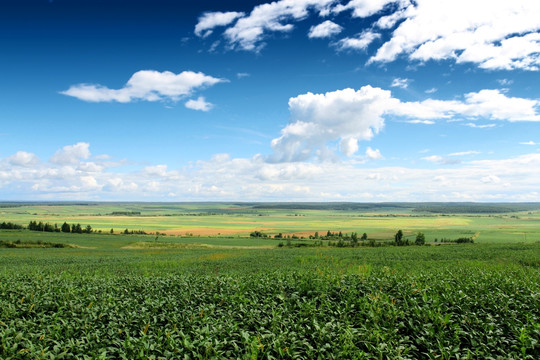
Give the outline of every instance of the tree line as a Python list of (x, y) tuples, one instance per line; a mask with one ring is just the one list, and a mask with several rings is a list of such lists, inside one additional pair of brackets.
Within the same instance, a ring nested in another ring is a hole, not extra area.
[(38, 221), (30, 221), (27, 229), (31, 231), (52, 232), (77, 233), (81, 234), (84, 233), (90, 234), (94, 231), (90, 225), (87, 225), (84, 229), (79, 223), (70, 225), (66, 221), (60, 227), (56, 224), (53, 225), (49, 223), (45, 223), (41, 221), (37, 222)]
[(18, 230), (23, 229), (25, 228), (21, 225), (15, 224), (11, 222), (5, 223), (7, 222), (2, 222), (0, 225), (0, 229), (13, 230)]

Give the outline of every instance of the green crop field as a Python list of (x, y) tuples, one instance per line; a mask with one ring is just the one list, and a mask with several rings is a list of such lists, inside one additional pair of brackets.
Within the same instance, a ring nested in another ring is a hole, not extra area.
[[(536, 359), (540, 357), (540, 213), (538, 204), (500, 204), (482, 208), (468, 204), (356, 204), (53, 204), (0, 204), (0, 220), (26, 226), (31, 221), (92, 225), (93, 233), (83, 234), (21, 230), (0, 230), (0, 359), (381, 359)], [(336, 247), (325, 241), (300, 237), (328, 231), (367, 233), (379, 246)], [(399, 228), (412, 243), (417, 232), (425, 233), (426, 246), (391, 246), (391, 240)], [(272, 235), (281, 232), (295, 238), (248, 237), (255, 230)], [(441, 239), (454, 239), (460, 237), (474, 237), (473, 244), (441, 243)], [(125, 229), (142, 230), (149, 234), (119, 234)]]

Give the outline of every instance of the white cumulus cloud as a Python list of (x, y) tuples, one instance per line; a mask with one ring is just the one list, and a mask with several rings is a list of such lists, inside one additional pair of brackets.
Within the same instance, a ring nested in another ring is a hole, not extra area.
[(256, 51), (262, 46), (261, 42), (264, 38), (265, 32), (291, 32), (295, 26), (290, 22), (302, 20), (309, 16), (312, 9), (319, 13), (327, 11), (329, 5), (335, 2), (335, 0), (280, 0), (270, 3), (261, 4), (254, 7), (250, 14), (239, 19), (234, 26), (228, 28), (224, 33), (231, 46), (239, 48), (243, 50)]
[(371, 160), (378, 160), (383, 159), (383, 157), (379, 149), (373, 149), (370, 147), (369, 146), (366, 150), (366, 156)]
[(0, 160), (0, 190), (9, 199), (28, 200), (37, 199), (76, 200), (84, 199), (128, 201), (161, 201), (173, 199), (187, 201), (236, 201), (240, 198), (249, 201), (318, 201), (322, 198), (329, 200), (366, 201), (458, 201), (462, 199), (473, 201), (540, 201), (538, 186), (540, 179), (540, 152), (508, 158), (444, 163), (445, 156), (431, 158), (439, 165), (422, 167), (420, 163), (412, 167), (401, 166), (373, 167), (353, 161), (329, 162), (299, 162), (267, 163), (263, 156), (257, 155), (251, 158), (234, 158), (226, 154), (218, 154), (209, 160), (198, 161), (188, 168), (171, 169), (165, 164), (148, 166), (139, 168), (121, 167), (109, 172), (102, 162), (100, 171), (85, 170), (82, 166), (57, 164), (50, 162), (41, 162), (32, 166), (11, 165), (7, 157)]
[(205, 98), (201, 96), (202, 97), (199, 97), (195, 100), (191, 99), (186, 102), (185, 104), (186, 108), (202, 111), (206, 112), (212, 109), (213, 105), (205, 100)]
[(369, 140), (384, 127), (383, 114), (390, 104), (399, 101), (392, 98), (390, 92), (369, 86), (364, 86), (359, 90), (347, 89), (321, 94), (308, 93), (289, 99), (289, 106), (292, 122), (283, 129), (280, 137), (273, 140), (271, 145), (274, 151), (273, 161), (298, 161), (310, 158), (316, 149), (324, 148), (327, 142), (341, 139), (341, 150), (346, 155), (350, 155), (359, 149), (356, 140)]
[(59, 150), (50, 158), (50, 162), (61, 165), (71, 165), (78, 164), (81, 160), (89, 158), (91, 154), (89, 148), (90, 144), (85, 142), (80, 142), (74, 145), (68, 145)]
[(336, 48), (341, 51), (346, 50), (365, 50), (375, 39), (380, 38), (381, 35), (372, 31), (367, 30), (357, 35), (357, 37), (348, 37), (340, 40), (335, 43)]
[(136, 100), (157, 101), (166, 99), (176, 101), (181, 98), (189, 95), (197, 89), (211, 86), (226, 80), (213, 77), (200, 72), (185, 71), (178, 74), (167, 71), (162, 72), (151, 70), (142, 70), (133, 74), (124, 87), (119, 89), (111, 89), (102, 85), (86, 84), (80, 84), (71, 86), (68, 90), (61, 92), (62, 94), (74, 97), (89, 102), (107, 102), (114, 101), (124, 103), (130, 102)]
[(246, 15), (242, 12), (236, 12), (233, 11), (229, 12), (209, 12), (205, 13), (199, 18), (198, 22), (195, 27), (195, 34), (200, 37), (206, 37), (210, 35), (215, 27), (222, 26), (226, 26), (230, 24), (240, 17)]
[(527, 0), (508, 1), (504, 0), (477, 0), (473, 1), (463, 0), (417, 0), (414, 4), (408, 7), (405, 13), (406, 19), (393, 31), (391, 39), (382, 45), (369, 62), (387, 62), (395, 60), (399, 55), (405, 55), (414, 60), (424, 61), (431, 60), (452, 59), (459, 63), (474, 63), (484, 69), (515, 69), (538, 70), (540, 65), (540, 2)]
[(358, 151), (359, 147), (357, 138), (347, 137), (343, 138), (340, 142), (340, 150), (343, 154), (347, 156), (351, 156)]
[[(271, 145), (274, 153), (268, 160), (277, 162), (296, 161), (304, 161), (315, 156), (321, 159), (329, 159), (334, 155), (328, 145), (337, 141), (342, 155), (351, 156), (358, 151), (358, 141), (369, 140), (382, 129), (388, 116), (412, 119), (406, 122), (414, 123), (433, 124), (436, 120), (465, 119), (481, 119), (515, 121), (540, 121), (540, 114), (538, 113), (539, 101), (521, 98), (509, 97), (497, 90), (482, 90), (478, 92), (465, 94), (462, 100), (443, 100), (429, 99), (419, 102), (404, 102), (392, 96), (390, 91), (366, 85), (358, 90), (346, 89), (320, 94), (307, 93), (289, 99), (290, 123), (281, 130), (281, 136), (272, 140)], [(424, 160), (442, 163), (455, 163), (455, 159), (440, 159), (432, 157)]]
[(35, 154), (23, 151), (18, 151), (18, 152), (11, 156), (7, 158), (8, 161), (11, 165), (16, 166), (28, 167), (33, 166), (39, 163), (39, 159)]
[(327, 20), (322, 23), (311, 27), (307, 37), (312, 38), (327, 38), (335, 35), (340, 33), (343, 29), (341, 26), (335, 23), (330, 20)]
[(333, 12), (339, 13), (344, 11), (351, 10), (354, 17), (360, 17), (362, 18), (370, 16), (379, 12), (386, 6), (393, 3), (408, 3), (408, 1), (384, 0), (350, 0), (346, 5), (340, 4), (333, 8)]

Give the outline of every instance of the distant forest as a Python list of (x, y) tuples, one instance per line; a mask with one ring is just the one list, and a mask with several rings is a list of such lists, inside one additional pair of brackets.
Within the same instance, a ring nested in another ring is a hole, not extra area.
[(326, 210), (349, 211), (387, 211), (391, 210), (398, 211), (403, 211), (424, 212), (442, 214), (485, 214), (540, 210), (540, 203), (469, 203), (467, 202), (459, 203), (370, 203), (341, 203), (252, 203), (252, 209), (272, 209), (295, 210)]
[[(153, 210), (159, 209), (155, 207), (157, 204), (161, 210), (181, 210), (201, 214), (201, 209), (181, 208), (187, 205), (205, 205), (205, 215), (211, 214), (215, 215), (235, 212), (265, 210), (321, 210), (363, 212), (382, 212), (386, 213), (399, 212), (409, 212), (443, 214), (496, 214), (540, 210), (540, 203), (486, 203), (464, 202), (397, 202), (375, 203), (340, 202), (169, 202), (89, 202), (85, 203), (77, 202), (0, 202), (0, 208), (7, 208), (36, 205), (41, 206), (71, 206), (128, 205), (132, 206), (143, 205), (153, 206)], [(141, 211), (115, 211), (107, 215), (118, 216), (141, 216)], [(233, 210), (222, 205), (227, 205), (239, 207)], [(216, 208), (211, 207), (216, 204)]]

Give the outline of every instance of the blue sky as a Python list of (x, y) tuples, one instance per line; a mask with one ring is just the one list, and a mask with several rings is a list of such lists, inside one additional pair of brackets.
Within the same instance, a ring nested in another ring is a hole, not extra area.
[(540, 201), (540, 4), (536, 1), (386, 0), (172, 1), (24, 0), (0, 2), (0, 96), (0, 200), (257, 201)]

